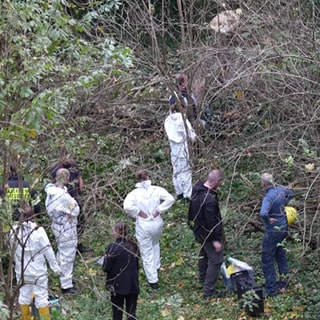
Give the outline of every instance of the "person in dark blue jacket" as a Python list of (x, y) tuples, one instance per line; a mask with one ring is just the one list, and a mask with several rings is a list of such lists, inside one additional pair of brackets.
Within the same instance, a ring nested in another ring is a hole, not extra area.
[(21, 209), (21, 205), (23, 206), (27, 204), (31, 205), (33, 209), (33, 213), (36, 215), (39, 215), (41, 210), (39, 194), (35, 190), (31, 188), (30, 183), (24, 179), (23, 175), (18, 176), (17, 166), (14, 164), (10, 164), (10, 175), (7, 182), (5, 190), (0, 189), (0, 198), (3, 198), (9, 202), (13, 210), (12, 215), (12, 221), (18, 221), (20, 216)]
[(222, 182), (222, 172), (219, 170), (212, 170), (209, 174), (206, 182), (198, 182), (193, 187), (192, 194), (189, 206), (188, 217), (188, 223), (194, 234), (195, 238), (201, 245), (198, 262), (199, 278), (200, 283), (204, 286), (203, 298), (220, 297), (224, 296), (224, 292), (216, 292), (216, 284), (220, 269), (221, 266), (224, 260), (223, 249), (223, 225), (217, 197), (216, 190)]
[(123, 222), (117, 222), (112, 229), (113, 235), (115, 240), (107, 247), (102, 268), (105, 273), (106, 271), (106, 288), (109, 292), (110, 290), (113, 315), (113, 320), (122, 320), (124, 308), (125, 303), (125, 312), (128, 320), (136, 319), (136, 313), (137, 301), (140, 289), (139, 288), (139, 268), (138, 264), (139, 260), (139, 254), (137, 245), (128, 235), (128, 226)]
[[(269, 173), (263, 173), (261, 176), (261, 183), (266, 192), (262, 202), (260, 213), (265, 229), (265, 231), (262, 243), (262, 268), (266, 283), (266, 290), (267, 296), (276, 296), (286, 288), (289, 269), (285, 250), (282, 243), (287, 236), (288, 230), (288, 222), (284, 208), (293, 197), (293, 192), (288, 188), (274, 183), (272, 175)], [(275, 263), (277, 264), (279, 275), (279, 281), (277, 282)]]

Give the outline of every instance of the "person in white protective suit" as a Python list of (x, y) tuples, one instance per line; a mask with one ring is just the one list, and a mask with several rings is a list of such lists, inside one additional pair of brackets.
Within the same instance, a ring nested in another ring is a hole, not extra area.
[(32, 303), (33, 293), (35, 300), (35, 305), (38, 310), (41, 319), (50, 319), (48, 303), (48, 274), (46, 261), (55, 273), (60, 274), (60, 269), (46, 232), (43, 227), (39, 227), (36, 223), (32, 222), (33, 211), (31, 205), (26, 205), (23, 209), (24, 220), (22, 224), (13, 227), (10, 233), (9, 242), (11, 251), (14, 255), (15, 270), (18, 287), (20, 286), (18, 299), (22, 316), (22, 320), (31, 320), (30, 304)]
[(139, 170), (137, 174), (138, 183), (136, 184), (136, 188), (127, 195), (123, 203), (124, 210), (128, 215), (136, 220), (135, 229), (137, 242), (139, 247), (144, 270), (148, 281), (152, 289), (158, 289), (158, 271), (160, 268), (160, 244), (159, 244), (163, 229), (164, 223), (161, 214), (167, 211), (174, 204), (174, 197), (162, 187), (152, 185), (148, 172), (144, 170)]
[(60, 277), (60, 283), (63, 294), (78, 294), (80, 290), (73, 286), (73, 269), (77, 245), (77, 218), (79, 214), (79, 207), (75, 199), (68, 193), (66, 185), (69, 180), (69, 171), (63, 167), (56, 172), (56, 184), (50, 183), (45, 187), (46, 194), (47, 194), (45, 202), (46, 210), (52, 221), (51, 226), (53, 232), (57, 243), (57, 258), (62, 274)]
[(188, 140), (195, 141), (196, 139), (196, 134), (191, 124), (185, 115), (185, 108), (182, 101), (181, 105), (177, 106), (176, 100), (173, 95), (169, 100), (170, 108), (170, 115), (165, 120), (164, 127), (169, 140), (171, 152), (171, 159), (173, 170), (173, 185), (178, 199), (183, 198), (190, 199), (192, 191), (192, 172), (190, 164), (188, 144)]

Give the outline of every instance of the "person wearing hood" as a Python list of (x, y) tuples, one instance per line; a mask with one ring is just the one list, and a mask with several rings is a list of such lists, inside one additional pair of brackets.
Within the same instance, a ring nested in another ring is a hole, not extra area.
[(13, 227), (10, 232), (9, 243), (14, 257), (17, 285), (20, 286), (18, 299), (22, 316), (22, 320), (31, 320), (30, 306), (34, 293), (35, 305), (38, 310), (41, 319), (50, 319), (48, 303), (48, 274), (46, 261), (50, 267), (56, 274), (60, 274), (60, 269), (46, 232), (44, 228), (31, 221), (34, 214), (31, 205), (26, 205), (22, 208), (23, 212), (23, 223)]
[(174, 96), (171, 96), (169, 101), (170, 107), (170, 115), (165, 119), (164, 126), (170, 144), (171, 154), (171, 161), (173, 169), (173, 185), (178, 199), (183, 198), (190, 199), (192, 190), (192, 172), (190, 164), (188, 140), (195, 141), (196, 139), (196, 134), (190, 122), (185, 115), (185, 106), (183, 101), (178, 105)]
[(69, 171), (64, 168), (57, 169), (56, 178), (56, 184), (50, 183), (45, 187), (46, 195), (45, 205), (47, 212), (52, 221), (51, 227), (56, 239), (57, 245), (57, 259), (62, 272), (62, 276), (60, 276), (60, 282), (63, 294), (78, 294), (79, 290), (73, 286), (73, 267), (76, 254), (77, 242), (77, 218), (79, 214), (79, 207), (75, 199), (69, 194), (66, 186), (69, 180)]
[(125, 199), (123, 204), (124, 210), (128, 215), (136, 220), (135, 227), (135, 233), (138, 244), (145, 273), (148, 281), (152, 289), (158, 289), (158, 271), (160, 268), (160, 244), (159, 244), (163, 229), (164, 222), (161, 216), (164, 212), (168, 211), (174, 202), (173, 196), (167, 192), (164, 188), (152, 185), (147, 170), (139, 170), (136, 175), (138, 182), (135, 189), (128, 194)]
[(219, 170), (212, 170), (209, 174), (206, 182), (199, 182), (194, 185), (191, 199), (189, 204), (188, 219), (188, 224), (194, 234), (196, 241), (201, 244), (198, 263), (199, 281), (203, 286), (203, 298), (218, 297), (222, 297), (225, 293), (216, 291), (216, 284), (220, 269), (221, 266), (224, 260), (223, 249), (223, 225), (216, 190), (220, 185), (222, 181), (222, 172)]

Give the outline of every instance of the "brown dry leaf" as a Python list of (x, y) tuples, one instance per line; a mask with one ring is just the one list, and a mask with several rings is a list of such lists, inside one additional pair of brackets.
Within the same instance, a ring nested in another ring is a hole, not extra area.
[(296, 313), (297, 312), (290, 311), (289, 313), (290, 319), (299, 319), (300, 318), (300, 314)]
[(196, 304), (193, 308), (194, 311), (199, 311), (201, 307), (199, 306), (201, 305)]
[(184, 286), (184, 282), (181, 282), (177, 283), (175, 287), (183, 288)]
[(264, 307), (264, 313), (268, 315), (272, 315), (272, 310), (270, 308), (266, 307)]

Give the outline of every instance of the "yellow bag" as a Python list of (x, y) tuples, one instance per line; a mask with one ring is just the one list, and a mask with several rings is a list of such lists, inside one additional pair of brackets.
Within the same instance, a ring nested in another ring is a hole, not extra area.
[(289, 225), (293, 225), (295, 222), (298, 214), (296, 209), (294, 207), (290, 206), (285, 206), (285, 210), (288, 222)]

